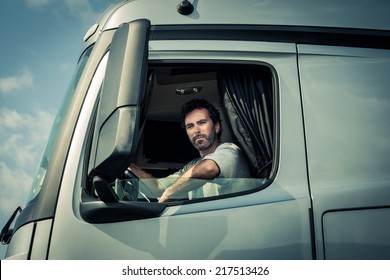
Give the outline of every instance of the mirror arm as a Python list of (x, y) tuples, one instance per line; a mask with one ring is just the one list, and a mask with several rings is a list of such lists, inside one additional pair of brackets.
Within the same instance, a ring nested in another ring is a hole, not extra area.
[(93, 185), (100, 199), (104, 202), (117, 202), (120, 200), (119, 199), (113, 188), (111, 188), (109, 183), (103, 178), (99, 176), (94, 176), (93, 181)]
[(2, 244), (4, 245), (9, 244), (13, 233), (13, 229), (10, 229), (10, 227), (15, 218), (18, 213), (22, 211), (22, 207), (18, 206), (10, 218), (2, 229), (1, 231), (0, 238)]

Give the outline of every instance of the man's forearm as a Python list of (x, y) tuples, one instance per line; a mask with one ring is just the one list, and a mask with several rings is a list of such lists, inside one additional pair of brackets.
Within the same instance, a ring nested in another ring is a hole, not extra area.
[[(179, 198), (191, 191), (196, 189), (202, 186), (205, 182), (205, 180), (201, 179), (195, 179), (188, 177), (180, 177), (169, 187), (164, 191), (162, 198), (170, 199), (175, 198)], [(162, 200), (164, 199), (159, 199)], [(162, 202), (164, 201), (159, 201)]]
[(214, 178), (218, 175), (220, 171), (218, 165), (214, 161), (210, 160), (205, 160), (194, 166), (190, 168), (178, 179), (169, 187), (165, 190), (159, 202), (163, 202), (169, 200), (169, 199), (178, 197), (182, 195), (198, 188), (205, 184), (205, 180), (209, 180)]
[(146, 172), (134, 164), (131, 164), (128, 168), (128, 170), (134, 174), (136, 176), (141, 179), (150, 179), (154, 178), (154, 176), (147, 172)]

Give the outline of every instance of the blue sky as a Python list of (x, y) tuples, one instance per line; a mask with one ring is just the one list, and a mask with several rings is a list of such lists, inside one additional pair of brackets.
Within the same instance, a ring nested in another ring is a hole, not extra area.
[[(101, 13), (116, 0), (2, 0), (0, 4), (0, 24), (1, 28), (0, 51), (0, 229), (5, 224), (9, 217), (17, 206), (24, 206), (44, 147), (55, 115), (64, 95), (76, 65), (83, 43), (83, 36), (90, 26), (95, 23)], [(0, 259), (4, 258), (6, 246), (0, 245)]]

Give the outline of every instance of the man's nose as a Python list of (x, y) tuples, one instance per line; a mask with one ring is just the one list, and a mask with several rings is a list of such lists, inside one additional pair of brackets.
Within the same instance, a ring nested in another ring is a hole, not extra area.
[(200, 126), (199, 125), (195, 125), (194, 127), (194, 131), (195, 133), (199, 133), (200, 131)]

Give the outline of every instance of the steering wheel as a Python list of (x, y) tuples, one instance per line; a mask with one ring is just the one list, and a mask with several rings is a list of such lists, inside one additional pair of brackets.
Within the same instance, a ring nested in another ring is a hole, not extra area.
[(144, 200), (148, 202), (152, 202), (149, 200), (154, 197), (154, 195), (145, 184), (141, 179), (140, 181), (139, 179), (134, 173), (129, 170), (126, 170), (121, 177), (121, 178), (125, 179), (124, 181), (124, 185), (122, 185), (123, 191), (124, 193), (131, 201)]

